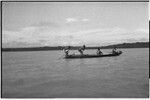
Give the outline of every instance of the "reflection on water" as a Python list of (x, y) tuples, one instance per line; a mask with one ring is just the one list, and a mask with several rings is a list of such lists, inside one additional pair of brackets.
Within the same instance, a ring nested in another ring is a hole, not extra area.
[[(148, 97), (148, 86), (149, 66), (148, 68), (149, 62), (149, 53), (148, 48), (144, 49), (122, 49), (123, 53), (122, 55), (115, 57), (111, 57), (78, 59), (63, 59), (63, 55), (64, 55), (62, 51), (46, 51), (24, 52), (3, 52), (2, 55), (3, 59), (2, 60), (2, 67), (3, 83), (2, 90), (3, 88), (2, 95), (4, 97), (98, 97), (102, 98), (107, 97)], [(86, 50), (85, 54), (93, 54), (97, 50)], [(101, 51), (108, 53), (112, 50), (106, 49)], [(71, 51), (71, 53), (77, 53), (77, 51)]]

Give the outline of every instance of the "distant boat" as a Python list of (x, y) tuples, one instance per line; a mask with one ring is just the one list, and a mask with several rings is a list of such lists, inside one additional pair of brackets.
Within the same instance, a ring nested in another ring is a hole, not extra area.
[(123, 53), (121, 52), (123, 51), (119, 51), (114, 54), (111, 53), (111, 54), (97, 55), (87, 55), (89, 54), (81, 55), (70, 55), (63, 57), (66, 59), (80, 58), (94, 58), (103, 57), (107, 57), (118, 56)]

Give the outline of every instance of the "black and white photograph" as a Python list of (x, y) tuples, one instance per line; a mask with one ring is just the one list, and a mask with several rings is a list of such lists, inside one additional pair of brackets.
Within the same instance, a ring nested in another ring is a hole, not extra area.
[(83, 1), (32, 1), (5, 1), (1, 1), (1, 90), (1, 98), (149, 98), (149, 1), (131, 1), (133, 2), (119, 0), (115, 1)]

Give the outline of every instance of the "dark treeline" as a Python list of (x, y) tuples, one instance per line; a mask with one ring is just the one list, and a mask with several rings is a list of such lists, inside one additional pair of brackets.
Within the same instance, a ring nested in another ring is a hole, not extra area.
[(100, 47), (102, 48), (111, 48), (115, 47), (120, 48), (149, 48), (149, 42), (137, 42), (135, 43), (126, 43), (113, 45), (105, 46)]
[[(9, 51), (7, 52), (12, 51), (42, 51), (46, 50), (44, 51), (49, 50), (63, 50), (65, 46), (59, 46), (51, 47), (45, 46), (47, 47), (28, 47), (24, 48), (26, 47), (22, 48), (2, 48), (2, 51), (7, 51), (5, 52)], [(118, 48), (149, 48), (149, 42), (138, 42), (134, 43), (127, 43), (119, 44), (104, 46), (99, 47), (102, 49), (111, 49), (115, 47)], [(71, 48), (71, 50), (75, 50), (79, 48), (80, 47), (82, 46), (70, 46)], [(86, 49), (97, 49), (98, 47), (99, 46), (95, 47), (86, 47)]]

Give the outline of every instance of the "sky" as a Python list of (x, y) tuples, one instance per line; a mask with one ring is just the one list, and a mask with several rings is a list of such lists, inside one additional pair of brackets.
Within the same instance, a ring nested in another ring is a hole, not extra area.
[(2, 7), (2, 47), (20, 47), (55, 46), (65, 46), (69, 45), (76, 46), (80, 46), (84, 44), (88, 46), (101, 46), (120, 43), (129, 42), (142, 42), (149, 41), (149, 27), (148, 12), (149, 14), (148, 7), (148, 2), (3, 2)]

